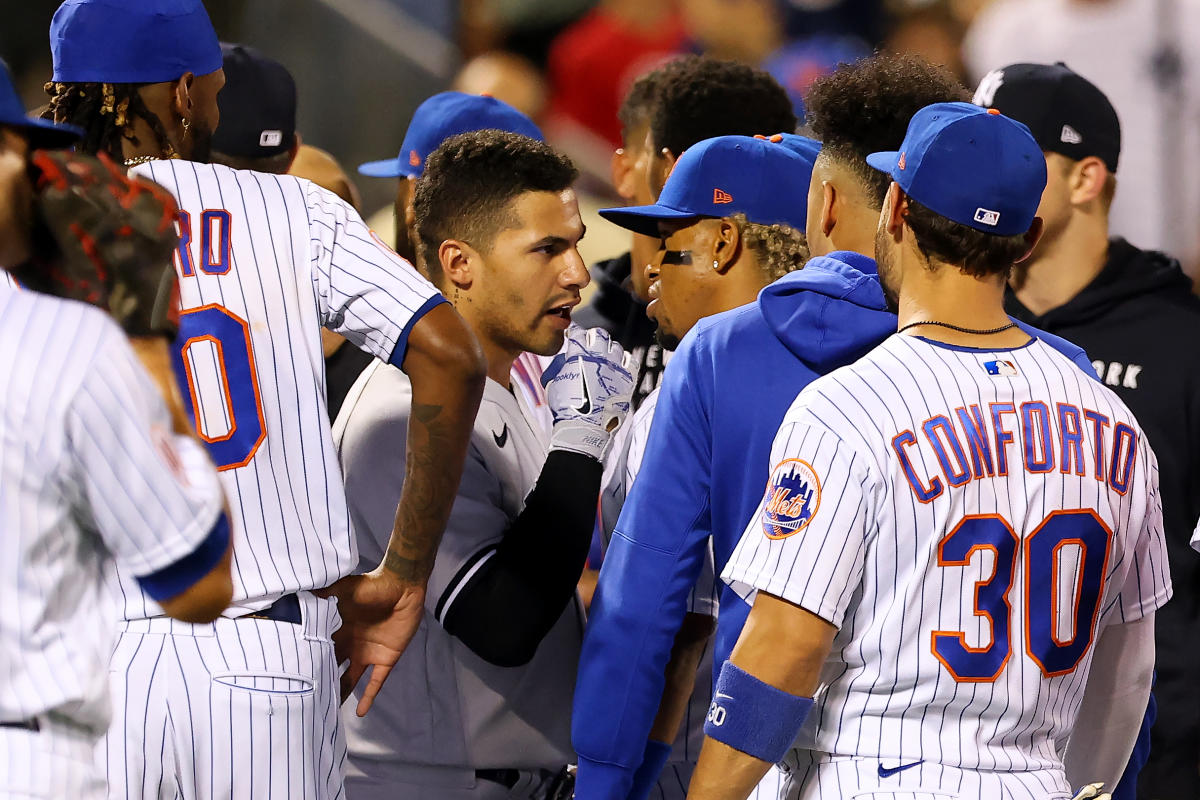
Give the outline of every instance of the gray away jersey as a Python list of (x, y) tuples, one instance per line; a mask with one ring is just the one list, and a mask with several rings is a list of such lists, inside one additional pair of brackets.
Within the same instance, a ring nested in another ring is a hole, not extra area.
[(212, 530), (224, 501), (208, 455), (189, 437), (174, 436), (160, 393), (135, 356), (124, 335), (105, 313), (86, 305), (0, 286), (0, 605), (4, 610), (0, 639), (0, 721), (19, 721), (53, 710), (99, 732), (106, 726), (109, 712), (108, 663), (116, 636), (111, 596), (102, 591), (102, 575), (114, 559), (132, 577), (160, 571), (193, 552)]
[[(476, 768), (558, 768), (573, 759), (570, 741), (570, 708), (582, 636), (582, 620), (577, 600), (569, 605), (528, 664), (514, 669), (497, 667), (479, 658), (440, 625), (462, 587), (495, 552), (496, 545), (519, 514), (544, 465), (549, 445), (548, 435), (521, 396), (488, 379), (474, 426), (462, 479), (428, 587), (425, 619), (365, 718), (347, 715), (347, 741), (352, 757), (383, 762)], [(404, 373), (378, 362), (370, 365), (349, 392), (333, 431), (346, 478), (346, 490), (364, 567), (379, 563), (392, 532), (396, 497), (403, 480), (407, 421), (411, 406), (411, 387)]]
[(1156, 459), (1133, 415), (1115, 395), (1039, 340), (1011, 350), (973, 350), (897, 334), (859, 361), (809, 384), (788, 411), (773, 445), (772, 479), (722, 577), (741, 592), (760, 589), (799, 605), (839, 627), (811, 713), (796, 747), (828, 753), (946, 764), (969, 769), (1011, 771), (1055, 768), (1076, 719), (1097, 639), (1108, 625), (1138, 620), (1165, 604), (1171, 592), (1161, 518)]
[[(358, 558), (326, 409), (324, 364), (319, 330), (322, 326), (345, 336), (352, 344), (384, 360), (403, 353), (409, 332), (421, 315), (442, 300), (436, 289), (374, 235), (351, 206), (305, 179), (167, 159), (139, 166), (132, 171), (164, 186), (178, 200), (182, 241), (176, 259), (182, 309), (177, 370), (185, 403), (193, 410), (197, 428), (219, 470), (231, 506), (234, 543), (232, 617), (266, 606), (283, 594), (327, 586), (357, 567)], [(122, 575), (126, 619), (154, 616), (161, 611)]]

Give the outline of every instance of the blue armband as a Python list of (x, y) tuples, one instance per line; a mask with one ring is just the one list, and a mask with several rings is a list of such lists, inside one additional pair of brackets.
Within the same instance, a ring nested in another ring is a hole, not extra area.
[(722, 666), (704, 728), (706, 735), (737, 750), (769, 763), (779, 763), (793, 743), (814, 703), (812, 698), (796, 696), (765, 683), (726, 660)]
[(672, 745), (654, 740), (648, 740), (641, 763), (634, 775), (632, 786), (627, 796), (627, 800), (647, 800), (652, 790), (656, 785), (660, 774), (672, 752)]

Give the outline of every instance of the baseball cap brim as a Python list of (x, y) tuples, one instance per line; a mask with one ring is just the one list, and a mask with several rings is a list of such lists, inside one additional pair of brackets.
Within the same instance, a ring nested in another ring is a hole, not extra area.
[(876, 169), (891, 175), (894, 171), (901, 155), (900, 151), (882, 151), (868, 154), (865, 160), (867, 164)]
[(403, 166), (397, 158), (390, 159), (367, 162), (358, 166), (357, 171), (364, 176), (390, 178), (416, 176), (418, 172)]
[(658, 239), (660, 235), (658, 224), (661, 221), (677, 221), (698, 219), (702, 216), (690, 211), (685, 211), (658, 205), (602, 209), (598, 212), (603, 218), (625, 229)]
[(0, 119), (0, 125), (6, 125), (17, 129), (27, 137), (33, 150), (46, 148), (55, 149), (69, 147), (79, 140), (84, 134), (83, 130), (71, 125), (58, 123), (29, 117), (23, 117), (19, 120), (8, 120)]

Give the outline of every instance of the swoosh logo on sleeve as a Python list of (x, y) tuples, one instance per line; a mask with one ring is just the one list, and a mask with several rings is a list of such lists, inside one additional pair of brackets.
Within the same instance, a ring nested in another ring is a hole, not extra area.
[(886, 778), (908, 769), (915, 767), (923, 763), (922, 759), (908, 764), (899, 765), (893, 768), (885, 768), (882, 763), (878, 767), (878, 776), (881, 778)]
[(587, 378), (587, 371), (581, 367), (581, 378), (583, 385), (583, 401), (579, 406), (574, 409), (577, 413), (587, 415), (592, 412), (593, 406), (592, 399)]
[(507, 424), (505, 423), (500, 434), (496, 434), (493, 430), (492, 434), (496, 445), (500, 448), (504, 447), (508, 439), (508, 431)]

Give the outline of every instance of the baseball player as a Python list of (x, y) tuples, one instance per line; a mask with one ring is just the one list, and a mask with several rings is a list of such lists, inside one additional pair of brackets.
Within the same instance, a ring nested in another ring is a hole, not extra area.
[[(675, 354), (682, 365), (668, 369), (639, 475), (617, 523), (598, 600), (591, 610), (577, 687), (573, 741), (579, 754), (579, 797), (623, 799), (627, 796), (663, 695), (664, 667), (710, 548), (719, 575), (757, 505), (767, 478), (771, 441), (798, 387), (865, 354), (895, 330), (872, 262), (874, 225), (889, 181), (871, 180), (873, 171), (857, 165), (871, 151), (901, 144), (909, 118), (928, 103), (968, 97), (950, 75), (916, 58), (882, 55), (844, 66), (814, 84), (808, 95), (810, 117), (823, 142), (809, 189), (807, 240), (813, 259), (764, 290), (754, 304), (695, 323)], [(727, 658), (750, 608), (729, 587), (718, 585), (719, 613), (713, 656), (718, 666)], [(1083, 366), (1088, 362), (1080, 349), (1054, 338), (1047, 339)], [(679, 508), (696, 508), (695, 515), (679, 515)]]
[[(604, 459), (612, 435), (629, 409), (633, 378), (623, 365), (623, 351), (604, 331), (569, 328), (571, 313), (590, 279), (576, 247), (584, 232), (572, 186), (579, 174), (569, 160), (529, 137), (489, 129), (451, 137), (429, 156), (413, 199), (424, 269), (461, 310), (487, 354), (489, 378), (471, 441), (465, 471), (431, 578), (423, 626), (367, 717), (347, 722), (350, 757), (346, 787), (350, 799), (545, 798), (562, 767), (573, 759), (569, 736), (570, 704), (582, 632), (582, 614), (574, 588), (588, 551)], [(381, 500), (406, 481), (402, 441), (415, 413), (408, 379), (396, 369), (375, 362), (353, 387), (334, 428), (362, 557), (369, 561), (386, 545), (392, 511)], [(512, 362), (522, 351), (550, 357), (562, 349), (543, 378), (555, 425), (547, 436), (513, 383)]]
[(1027, 256), (1042, 231), (1036, 212), (1046, 180), (1045, 160), (1028, 129), (994, 111), (963, 103), (940, 103), (917, 112), (898, 151), (874, 153), (867, 163), (893, 178), (879, 219), (877, 250), (881, 283), (900, 316), (898, 332), (857, 362), (810, 383), (788, 411), (773, 445), (767, 490), (721, 577), (753, 600), (751, 615), (717, 682), (689, 798), (743, 798), (769, 765), (786, 756), (789, 798), (843, 797), (846, 785), (875, 797), (1071, 797), (1069, 780), (1117, 779), (1133, 746), (1149, 691), (1153, 662), (1153, 614), (1171, 596), (1155, 457), (1134, 417), (1117, 397), (1004, 314), (1003, 295), (1011, 265)]
[[(657, 204), (600, 211), (603, 217), (643, 236), (659, 235), (659, 249), (647, 272), (651, 300), (647, 314), (659, 324), (658, 337), (670, 350), (699, 319), (753, 302), (760, 291), (773, 280), (804, 265), (808, 255), (803, 233), (808, 182), (817, 143), (789, 134), (787, 146), (782, 135), (769, 140), (740, 136), (716, 137), (691, 146), (677, 162)], [(682, 799), (703, 738), (702, 725), (711, 698), (712, 648), (708, 646), (716, 604), (711, 561), (707, 559), (700, 583), (693, 589), (685, 619), (673, 647), (668, 673), (684, 679), (670, 682), (644, 757), (629, 796)], [(657, 387), (636, 412), (624, 451), (618, 454), (619, 486), (607, 487), (601, 502), (606, 527), (610, 532), (628, 488), (637, 476), (657, 402)], [(767, 185), (779, 186), (779, 193), (768, 197), (761, 189)]]
[[(111, 796), (124, 798), (177, 792), (189, 797), (320, 798), (341, 795), (343, 752), (333, 635), (337, 630), (339, 652), (350, 660), (343, 691), (374, 666), (357, 711), (363, 714), (419, 622), (424, 589), (454, 492), (482, 387), (482, 361), (472, 334), (431, 284), (377, 240), (350, 206), (305, 180), (202, 164), (217, 118), (215, 97), (223, 79), (221, 50), (204, 9), (197, 1), (69, 0), (57, 10), (50, 33), (55, 66), (50, 113), (85, 128), (84, 149), (111, 153), (168, 189), (179, 202), (181, 241), (176, 262), (182, 306), (177, 365), (185, 399), (231, 500), (234, 541), (234, 604), (215, 625), (192, 627), (164, 620), (159, 606), (120, 571), (123, 629), (112, 667), (117, 713), (106, 743)], [(407, 371), (419, 420), (410, 432), (407, 485), (395, 518), (394, 534), (375, 571), (346, 578), (359, 562), (324, 404), (320, 324)]]
[(188, 437), (171, 434), (167, 409), (120, 328), (99, 309), (35, 292), (17, 291), (7, 273), (33, 256), (30, 148), (64, 147), (79, 136), (78, 130), (26, 118), (6, 68), (0, 65), (0, 279), (0, 498), (0, 600), (5, 610), (0, 642), (0, 798), (103, 798), (105, 781), (92, 756), (110, 715), (106, 668), (115, 633), (103, 584), (104, 568), (114, 560), (169, 616), (197, 623), (214, 619), (229, 602), (232, 589), (229, 570), (230, 526), (216, 472), (202, 448)]

